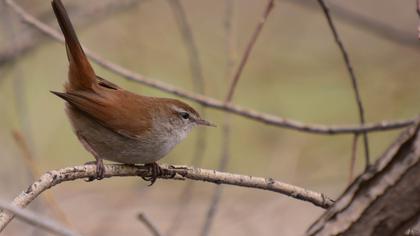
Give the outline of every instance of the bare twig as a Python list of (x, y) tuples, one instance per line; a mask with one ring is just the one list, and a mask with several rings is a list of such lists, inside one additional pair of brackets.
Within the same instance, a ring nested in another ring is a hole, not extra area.
[[(146, 0), (101, 0), (103, 1), (98, 1), (93, 4), (72, 4), (71, 2), (65, 6), (70, 9), (75, 19), (75, 24), (82, 27), (100, 22), (105, 18), (116, 13), (121, 12), (133, 6), (138, 3), (145, 1)], [(0, 67), (15, 62), (15, 57), (22, 56), (29, 52), (45, 41), (43, 37), (39, 37), (39, 31), (32, 28), (24, 28), (23, 31), (16, 40), (17, 46), (16, 48), (6, 47), (0, 51)], [(40, 17), (48, 22), (56, 19), (48, 8), (48, 11), (40, 14)]]
[[(31, 174), (32, 181), (35, 181), (37, 177), (41, 175), (41, 172), (35, 162), (31, 152), (23, 135), (19, 131), (15, 130), (12, 132), (14, 140), (19, 147), (22, 152), (22, 156), (25, 163)], [(61, 208), (51, 193), (47, 192), (47, 193), (43, 195), (45, 202), (60, 220), (68, 226), (73, 227), (66, 215)]]
[[(173, 13), (187, 52), (189, 61), (189, 66), (191, 74), (193, 87), (193, 91), (204, 96), (205, 92), (205, 82), (203, 74), (202, 66), (197, 45), (194, 39), (192, 30), (185, 11), (180, 1), (178, 0), (167, 0), (168, 3)], [(189, 203), (191, 202), (194, 182), (188, 182), (185, 186), (180, 195), (175, 215), (170, 226), (167, 231), (166, 235), (171, 235), (173, 236), (177, 234), (178, 230), (182, 225), (184, 219), (183, 215), (187, 212)], [(206, 129), (200, 129), (197, 133), (196, 143), (194, 147), (193, 157), (191, 163), (194, 166), (201, 166), (202, 161), (206, 150)], [(200, 108), (200, 113), (204, 118), (206, 115), (205, 107), (201, 105)]]
[(0, 215), (13, 215), (22, 220), (36, 227), (42, 228), (47, 231), (58, 235), (69, 236), (80, 236), (80, 235), (70, 230), (56, 222), (51, 219), (47, 218), (43, 216), (22, 208), (9, 204), (3, 200), (0, 200), (0, 207), (4, 211), (0, 211)]
[[(225, 0), (226, 9), (225, 12), (225, 21), (224, 25), (225, 31), (225, 36), (226, 40), (225, 45), (227, 54), (226, 67), (226, 80), (230, 79), (234, 68), (234, 64), (236, 52), (235, 48), (234, 39), (234, 29), (233, 25), (234, 13), (234, 0)], [(209, 207), (207, 211), (205, 221), (202, 228), (201, 233), (202, 236), (206, 236), (210, 234), (211, 227), (213, 223), (214, 219), (219, 207), (221, 196), (223, 192), (223, 185), (217, 185), (213, 193)], [(221, 155), (219, 163), (218, 170), (225, 171), (229, 160), (230, 154), (230, 136), (231, 132), (230, 125), (230, 120), (228, 114), (224, 114), (224, 118), (223, 129), (221, 140), (222, 140), (221, 147)], [(229, 94), (227, 94), (226, 99), (231, 99), (234, 97), (228, 97)], [(231, 100), (226, 100), (227, 102), (231, 102)]]
[(353, 136), (352, 147), (350, 162), (349, 180), (349, 184), (350, 183), (353, 181), (354, 177), (354, 173), (356, 160), (357, 154), (357, 143), (359, 135), (357, 135), (357, 134)]
[(245, 66), (250, 54), (257, 39), (262, 30), (267, 19), (274, 6), (274, 0), (270, 0), (265, 8), (264, 12), (260, 19), (256, 28), (246, 48), (243, 56), (241, 60), (238, 68), (234, 76), (231, 81), (231, 83), (229, 87), (228, 93), (226, 97), (226, 102), (230, 102), (231, 101), (237, 84), (243, 70), (244, 66)]
[(22, 157), (25, 163), (28, 167), (28, 168), (31, 172), (31, 176), (39, 176), (39, 171), (33, 160), (32, 154), (28, 145), (24, 137), (19, 131), (15, 130), (13, 130), (12, 133), (12, 135), (14, 139), (17, 146), (18, 146), (22, 153)]
[[(317, 0), (320, 5), (327, 20), (329, 26), (334, 37), (335, 41), (339, 48), (343, 58), (352, 83), (353, 88), (355, 95), (355, 97), (359, 112), (360, 124), (364, 126), (365, 120), (364, 108), (362, 103), (358, 86), (358, 82), (356, 77), (347, 52), (342, 42), (330, 15), (329, 9), (326, 5), (323, 0)], [(370, 164), (369, 148), (367, 132), (363, 132), (363, 139), (365, 151), (366, 169)]]
[(160, 236), (162, 235), (157, 228), (148, 218), (144, 213), (139, 213), (138, 215), (138, 219), (142, 222), (151, 233), (154, 236)]
[[(243, 175), (185, 166), (168, 166), (161, 163), (162, 172), (161, 179), (174, 179), (179, 180), (188, 179), (213, 183), (218, 184), (224, 184), (270, 191), (286, 195), (293, 198), (313, 203), (315, 205), (325, 209), (331, 206), (335, 202), (323, 194), (307, 190), (303, 188), (280, 182), (271, 178), (256, 177), (247, 175)], [(96, 176), (96, 170), (95, 165), (80, 165), (82, 166), (67, 167), (62, 169), (49, 171), (44, 174), (35, 182), (13, 200), (13, 205), (23, 208), (33, 201), (37, 197), (46, 190), (61, 183), (78, 179), (84, 179)], [(149, 176), (153, 175), (149, 167), (141, 166), (115, 164), (109, 164), (105, 166), (105, 178), (117, 176)], [(0, 233), (14, 216), (9, 212), (2, 212), (0, 215)]]
[[(31, 131), (31, 123), (29, 119), (28, 111), (28, 107), (27, 96), (25, 89), (25, 81), (26, 79), (20, 63), (16, 63), (11, 66), (12, 71), (13, 98), (11, 102), (14, 106), (18, 122), (19, 125), (24, 132), (26, 137), (27, 142), (25, 143), (26, 155), (31, 153), (30, 149), (32, 149), (33, 145), (33, 141)], [(2, 19), (0, 20), (4, 29), (4, 33), (8, 36), (8, 47), (11, 52), (13, 52), (12, 59), (16, 61), (21, 57), (16, 53), (20, 47), (20, 43), (19, 41), (20, 35), (17, 34), (17, 28), (19, 20), (14, 17), (11, 11), (6, 11), (5, 3), (2, 0), (0, 3), (0, 15)], [(40, 235), (39, 229), (34, 227), (33, 232), (33, 236)], [(34, 209), (40, 209), (41, 207), (39, 203), (34, 204)], [(27, 178), (31, 176), (28, 172), (25, 172), (25, 177)], [(34, 180), (32, 178), (27, 182), (31, 182)]]
[(184, 187), (181, 192), (179, 196), (179, 201), (178, 201), (176, 213), (174, 215), (172, 222), (168, 228), (167, 229), (165, 235), (172, 235), (170, 236), (176, 235), (178, 231), (181, 227), (184, 220), (183, 214), (184, 215), (187, 208), (192, 199), (193, 187), (193, 182), (188, 182)]
[[(333, 1), (329, 3), (331, 9), (333, 9), (335, 13), (335, 18), (348, 25), (359, 30), (363, 30), (363, 31), (376, 37), (382, 39), (399, 46), (414, 50), (414, 52), (420, 52), (420, 46), (416, 39), (415, 41), (412, 36), (412, 32), (402, 29), (402, 27), (396, 27), (380, 19), (372, 17), (371, 15), (366, 15), (354, 10), (349, 9), (351, 8), (341, 6), (335, 3), (337, 1)], [(290, 3), (308, 10), (315, 11), (319, 11), (319, 7), (314, 1), (300, 0), (286, 0)]]
[[(20, 125), (24, 130), (30, 145), (32, 143), (31, 134), (31, 124), (28, 118), (28, 110), (25, 91), (24, 82), (24, 77), (23, 72), (19, 64), (13, 65), (14, 73), (13, 83), (14, 97), (14, 105), (16, 109), (19, 122)], [(0, 2), (0, 7), (2, 7), (1, 12), (2, 19), (1, 22), (4, 29), (8, 29), (7, 32), (9, 36), (9, 40), (11, 46), (9, 47), (12, 52), (16, 52), (19, 48), (18, 39), (19, 38), (16, 31), (16, 20), (13, 22), (11, 12), (6, 12), (4, 6), (4, 2)], [(14, 55), (13, 60), (17, 59), (19, 55)]]
[[(178, 0), (167, 0), (175, 16), (176, 21), (185, 45), (188, 55), (193, 85), (193, 90), (197, 93), (203, 95), (205, 94), (205, 82), (203, 74), (202, 66), (197, 46), (193, 36), (193, 34), (184, 9), (180, 1)], [(195, 151), (193, 157), (192, 165), (199, 166), (201, 165), (201, 162), (204, 155), (206, 139), (206, 129), (202, 129), (198, 132)], [(205, 117), (205, 111), (204, 106), (200, 107), (200, 112), (203, 117)]]
[(221, 196), (223, 192), (223, 188), (221, 185), (217, 185), (215, 189), (208, 209), (206, 214), (206, 218), (201, 231), (201, 236), (206, 236), (210, 235), (210, 230), (212, 225), (220, 203)]
[[(216, 99), (195, 94), (160, 81), (150, 79), (126, 69), (118, 65), (103, 59), (86, 48), (84, 48), (86, 53), (90, 58), (101, 66), (131, 81), (137, 82), (159, 90), (179, 96), (196, 102), (207, 107), (217, 109), (261, 122), (266, 124), (310, 133), (332, 135), (350, 133), (357, 133), (389, 130), (402, 128), (414, 124), (415, 118), (395, 121), (383, 121), (376, 123), (366, 124), (361, 126), (353, 125), (339, 125), (331, 126), (315, 124), (309, 124), (298, 121), (287, 119), (269, 114), (263, 113), (231, 104), (227, 104)], [(5, 0), (6, 3), (21, 17), (23, 21), (29, 24), (58, 41), (63, 42), (65, 41), (59, 33), (36, 19), (26, 12), (12, 0)]]
[[(420, 0), (417, 0), (416, 3), (416, 11), (418, 15), (419, 19), (420, 17)], [(420, 22), (417, 29), (418, 31), (418, 38), (420, 41)]]
[[(214, 219), (219, 207), (221, 196), (223, 192), (223, 185), (217, 185), (214, 192), (206, 215), (206, 219), (201, 232), (201, 236), (207, 236), (210, 234), (210, 230)], [(222, 140), (221, 157), (218, 169), (223, 172), (226, 168), (229, 160), (230, 154), (230, 126), (229, 117), (225, 115), (225, 120), (224, 122), (222, 136), (223, 134)]]
[(223, 135), (223, 142), (221, 146), (221, 156), (218, 168), (221, 171), (225, 171), (227, 167), (229, 161), (230, 155), (230, 138), (231, 130), (230, 121), (228, 116), (225, 116), (225, 118), (222, 135)]
[(191, 74), (193, 79), (194, 90), (201, 94), (204, 94), (204, 79), (202, 70), (202, 66), (197, 47), (196, 43), (194, 39), (193, 34), (184, 9), (182, 5), (179, 0), (167, 0), (171, 8), (173, 13), (174, 13), (176, 22), (179, 29), (189, 57)]

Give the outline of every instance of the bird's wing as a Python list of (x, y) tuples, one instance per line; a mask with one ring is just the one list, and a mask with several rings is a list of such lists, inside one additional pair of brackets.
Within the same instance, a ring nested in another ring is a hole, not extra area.
[(96, 76), (97, 82), (100, 86), (111, 89), (117, 90), (121, 90), (121, 88), (117, 85), (97, 75)]
[[(91, 92), (78, 91), (62, 93), (60, 92), (50, 91), (66, 101), (73, 106), (103, 126), (121, 135), (131, 138), (137, 138), (138, 136), (150, 131), (152, 126), (152, 119), (146, 109), (150, 109), (149, 104), (139, 104), (138, 99), (127, 94), (128, 92), (124, 91), (111, 97), (104, 97), (108, 94), (102, 96)], [(113, 99), (122, 99), (124, 102), (117, 101)], [(116, 92), (120, 92), (120, 90), (113, 90)]]

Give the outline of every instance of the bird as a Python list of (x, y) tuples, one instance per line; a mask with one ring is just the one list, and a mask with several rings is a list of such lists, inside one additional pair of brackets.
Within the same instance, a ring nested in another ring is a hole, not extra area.
[(93, 69), (81, 45), (65, 8), (61, 0), (53, 0), (51, 4), (61, 30), (64, 36), (67, 56), (69, 64), (68, 69), (68, 79), (64, 86), (64, 92), (50, 91), (66, 101), (66, 113), (76, 136), (85, 149), (94, 156), (95, 160), (86, 164), (96, 164), (96, 176), (89, 180), (104, 178), (105, 170), (103, 160), (107, 160), (130, 165), (143, 164), (151, 168), (151, 176), (143, 178), (153, 184), (161, 171), (161, 167), (156, 162), (165, 156), (190, 133), (194, 126), (216, 126), (200, 117), (197, 111), (189, 105), (177, 99), (145, 96), (128, 91), (97, 75)]

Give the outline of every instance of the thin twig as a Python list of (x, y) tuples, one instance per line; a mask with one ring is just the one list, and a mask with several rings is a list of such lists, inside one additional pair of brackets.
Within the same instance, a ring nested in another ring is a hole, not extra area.
[[(182, 180), (187, 179), (218, 184), (224, 184), (269, 191), (279, 193), (300, 200), (310, 202), (317, 206), (325, 209), (330, 207), (335, 202), (323, 194), (285, 183), (269, 178), (251, 176), (247, 175), (243, 175), (185, 166), (170, 166), (161, 164), (162, 174), (159, 178), (166, 179)], [(25, 207), (43, 192), (48, 189), (63, 182), (72, 181), (78, 179), (84, 179), (96, 176), (96, 169), (95, 165), (82, 165), (78, 166), (68, 167), (62, 169), (49, 171), (42, 175), (39, 180), (35, 182), (13, 200), (12, 204), (21, 208)], [(152, 171), (146, 166), (140, 166), (117, 164), (106, 164), (105, 169), (104, 177), (108, 178), (116, 176), (139, 176), (148, 177), (152, 176)], [(14, 215), (9, 212), (2, 212), (0, 215), (0, 233), (12, 219)]]
[[(355, 125), (334, 125), (330, 126), (317, 124), (310, 124), (260, 112), (250, 109), (231, 104), (226, 104), (220, 100), (192, 93), (186, 90), (180, 89), (166, 83), (148, 78), (133, 72), (116, 64), (114, 64), (100, 57), (86, 48), (84, 48), (87, 55), (99, 65), (131, 81), (137, 82), (150, 87), (196, 102), (207, 107), (216, 109), (234, 114), (254, 120), (269, 125), (291, 129), (309, 133), (329, 135), (352, 133), (357, 133), (379, 131), (383, 131), (402, 128), (414, 124), (416, 118), (393, 121), (383, 121), (376, 123), (365, 124), (361, 126)], [(5, 0), (6, 3), (21, 17), (23, 21), (29, 24), (58, 41), (64, 42), (63, 37), (55, 30), (39, 21), (25, 11), (12, 0)]]
[(176, 235), (179, 230), (180, 229), (184, 219), (185, 209), (188, 209), (188, 206), (192, 199), (193, 191), (193, 182), (188, 182), (184, 187), (181, 192), (179, 196), (179, 200), (177, 204), (177, 209), (174, 215), (172, 222), (168, 228), (167, 229), (165, 235), (169, 235), (171, 236)]
[(41, 228), (47, 231), (58, 235), (69, 236), (80, 236), (80, 235), (70, 230), (56, 222), (44, 216), (40, 215), (28, 210), (12, 205), (8, 203), (3, 200), (0, 200), (0, 207), (4, 211), (0, 211), (0, 215), (13, 215), (22, 220), (36, 227)]
[[(26, 151), (29, 155), (33, 146), (33, 141), (31, 131), (31, 121), (29, 120), (28, 109), (29, 111), (28, 105), (27, 94), (25, 90), (25, 82), (26, 78), (23, 71), (20, 63), (16, 63), (10, 66), (13, 71), (12, 75), (13, 99), (9, 102), (14, 105), (18, 122), (19, 125), (24, 132), (27, 140), (26, 145)], [(13, 16), (11, 11), (6, 11), (5, 3), (2, 0), (0, 3), (0, 15), (2, 16), (0, 20), (4, 29), (4, 33), (8, 35), (8, 39), (10, 46), (8, 47), (13, 54), (12, 60), (17, 61), (20, 57), (20, 55), (16, 53), (20, 47), (19, 42), (20, 35), (17, 34), (17, 24), (20, 20)], [(40, 235), (39, 228), (34, 228), (32, 234), (35, 236)], [(34, 209), (41, 209), (39, 202), (34, 205)], [(34, 180), (32, 178), (27, 182), (31, 182)], [(27, 174), (25, 177), (29, 177)]]
[[(185, 11), (180, 1), (178, 0), (167, 0), (168, 3), (175, 17), (175, 19), (188, 55), (189, 65), (193, 87), (193, 91), (204, 96), (205, 92), (205, 82), (203, 74), (202, 66), (197, 45), (193, 36), (193, 32)], [(185, 218), (183, 215), (188, 211), (188, 206), (192, 198), (193, 186), (194, 182), (188, 182), (180, 194), (176, 212), (171, 224), (168, 228), (166, 235), (176, 235), (178, 231), (181, 227)], [(206, 129), (200, 129), (197, 133), (196, 144), (195, 142), (193, 156), (191, 163), (194, 166), (201, 166), (202, 161), (205, 153), (206, 147), (207, 135)], [(200, 112), (201, 116), (206, 117), (205, 107), (201, 105), (200, 108)]]
[(197, 46), (193, 36), (193, 34), (184, 9), (182, 5), (179, 0), (167, 0), (173, 12), (184, 43), (187, 50), (188, 56), (190, 63), (190, 68), (193, 81), (194, 92), (195, 91), (203, 95), (205, 90), (204, 83), (204, 79), (202, 70), (202, 66)]
[[(23, 135), (19, 131), (15, 130), (12, 132), (15, 142), (22, 152), (22, 157), (25, 163), (31, 174), (32, 181), (35, 181), (37, 177), (42, 174), (35, 162), (31, 152)], [(54, 197), (51, 193), (48, 192), (43, 195), (45, 202), (60, 220), (68, 226), (73, 228), (73, 226), (68, 219), (66, 215), (57, 202)]]
[[(416, 11), (419, 18), (420, 20), (420, 0), (417, 0), (416, 3)], [(420, 41), (420, 22), (417, 29), (418, 31), (418, 38)]]
[(268, 17), (274, 6), (274, 0), (270, 0), (265, 8), (264, 12), (260, 19), (256, 28), (246, 48), (243, 56), (241, 60), (238, 68), (232, 80), (231, 81), (229, 88), (228, 93), (225, 100), (226, 102), (230, 102), (231, 101), (237, 84), (246, 63), (255, 44), (258, 37), (261, 32)]
[[(95, 25), (95, 23), (102, 22), (104, 19), (128, 9), (139, 3), (147, 1), (145, 0), (104, 0), (100, 1), (97, 1), (93, 4), (74, 4), (70, 1), (66, 6), (72, 12), (75, 19), (74, 23), (81, 27)], [(15, 41), (18, 44), (16, 48), (7, 47), (0, 49), (0, 68), (16, 61), (15, 59), (19, 56), (23, 56), (30, 52), (38, 46), (45, 42), (45, 38), (40, 36), (39, 31), (35, 29), (26, 27), (21, 30), (23, 31)], [(51, 9), (48, 8), (48, 10), (39, 14), (41, 19), (43, 19), (48, 22), (56, 21), (55, 17), (51, 13)]]
[(22, 158), (27, 166), (31, 173), (31, 176), (36, 177), (34, 176), (39, 176), (39, 170), (37, 166), (35, 165), (32, 154), (28, 145), (22, 133), (16, 130), (12, 130), (12, 135), (17, 146), (18, 146), (22, 153)]
[[(224, 189), (222, 185), (217, 185), (214, 190), (208, 210), (206, 215), (205, 222), (201, 231), (201, 236), (206, 236), (210, 235), (210, 230), (217, 212), (219, 208), (220, 200)], [(229, 160), (230, 154), (230, 126), (229, 117), (225, 114), (225, 119), (223, 127), (222, 138), (222, 149), (221, 147), (222, 152), (218, 169), (223, 172), (226, 168)]]
[(354, 173), (356, 160), (357, 154), (357, 143), (359, 135), (354, 135), (353, 137), (352, 146), (350, 162), (349, 180), (349, 184), (350, 183), (353, 181), (354, 177)]
[[(365, 119), (364, 108), (362, 103), (358, 86), (358, 82), (349, 58), (348, 53), (343, 44), (333, 22), (330, 14), (329, 9), (326, 5), (323, 0), (318, 0), (318, 2), (321, 7), (326, 18), (331, 31), (334, 37), (335, 41), (338, 46), (344, 60), (346, 68), (350, 77), (355, 95), (355, 97), (359, 112), (359, 117), (361, 125), (365, 125)], [(363, 139), (365, 151), (365, 155), (366, 169), (370, 165), (370, 161), (369, 146), (367, 133), (363, 131)]]
[[(226, 67), (226, 80), (229, 81), (233, 72), (234, 68), (234, 64), (236, 53), (236, 48), (234, 42), (235, 42), (233, 22), (234, 18), (234, 0), (225, 0), (226, 9), (225, 12), (225, 21), (224, 25), (225, 33), (225, 45), (227, 54)], [(205, 236), (210, 235), (210, 231), (212, 226), (220, 204), (220, 200), (223, 192), (223, 185), (217, 185), (213, 193), (209, 207), (207, 211), (205, 221), (202, 228), (200, 235)], [(221, 148), (221, 155), (219, 163), (218, 170), (225, 171), (230, 157), (230, 136), (231, 132), (229, 114), (224, 114), (224, 120), (221, 141), (222, 139)], [(232, 99), (233, 97), (227, 98), (228, 94), (225, 99)], [(226, 102), (231, 102), (230, 100)]]
[(214, 219), (218, 209), (218, 207), (220, 203), (221, 196), (223, 192), (223, 188), (221, 185), (217, 185), (213, 193), (212, 200), (211, 198), (210, 206), (206, 214), (206, 218), (200, 235), (202, 236), (206, 236), (210, 235), (210, 231), (212, 224), (213, 226)]
[(153, 236), (160, 236), (162, 235), (157, 228), (148, 218), (144, 213), (139, 213), (137, 217), (146, 227), (149, 230)]
[[(362, 30), (367, 33), (378, 38), (385, 40), (396, 45), (411, 49), (415, 52), (420, 52), (420, 45), (417, 40), (413, 40), (412, 32), (402, 29), (402, 27), (397, 27), (393, 26), (387, 22), (377, 18), (375, 18), (370, 15), (363, 14), (358, 11), (350, 9), (349, 7), (341, 6), (338, 1), (333, 1), (329, 3), (330, 8), (334, 10), (336, 19), (358, 30)], [(313, 1), (301, 0), (286, 0), (290, 3), (308, 10), (315, 11), (319, 11), (319, 5)]]
[[(20, 65), (18, 64), (13, 65), (14, 71), (13, 85), (14, 95), (14, 105), (17, 112), (17, 115), (20, 125), (25, 132), (26, 137), (29, 142), (29, 146), (32, 146), (31, 124), (28, 117), (28, 108), (26, 98), (24, 83), (25, 79)], [(16, 30), (16, 20), (12, 22), (12, 17), (11, 12), (2, 12), (2, 18), (1, 22), (4, 29), (9, 29), (6, 31), (9, 35), (10, 47), (9, 47), (12, 52), (16, 52), (18, 50), (19, 46), (18, 36)], [(0, 7), (4, 8), (0, 11), (5, 11), (4, 4), (4, 2), (0, 2)], [(19, 56), (14, 54), (13, 60), (16, 60)]]
[[(188, 21), (184, 8), (179, 0), (167, 0), (175, 16), (176, 21), (188, 54), (189, 62), (193, 85), (193, 90), (197, 93), (203, 95), (205, 94), (205, 82), (203, 74), (202, 65), (200, 58), (198, 49), (192, 33), (191, 27)], [(206, 146), (206, 129), (200, 129), (197, 135), (197, 139), (195, 147), (195, 152), (193, 156), (193, 160), (191, 164), (195, 166), (200, 166), (203, 158)], [(204, 117), (206, 116), (204, 106), (200, 106), (200, 114)]]

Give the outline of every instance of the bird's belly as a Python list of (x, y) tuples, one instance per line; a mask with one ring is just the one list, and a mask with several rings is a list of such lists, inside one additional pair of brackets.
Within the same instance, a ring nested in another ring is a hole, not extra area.
[(176, 144), (167, 139), (160, 140), (155, 137), (131, 138), (117, 133), (101, 125), (93, 120), (89, 117), (74, 108), (68, 107), (67, 111), (72, 125), (78, 137), (84, 139), (99, 158), (116, 162), (131, 164), (139, 164), (152, 163), (164, 157)]

